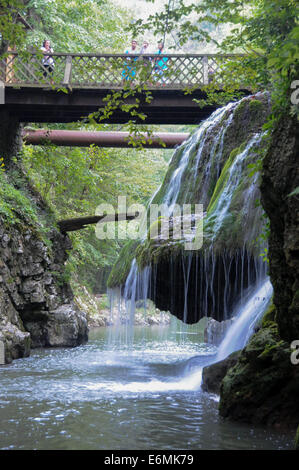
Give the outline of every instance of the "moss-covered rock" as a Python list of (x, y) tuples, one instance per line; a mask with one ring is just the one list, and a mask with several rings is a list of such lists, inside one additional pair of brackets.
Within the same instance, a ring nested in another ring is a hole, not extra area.
[(273, 299), (276, 309), (276, 319), (281, 337), (289, 342), (299, 338), (299, 253), (298, 245), (299, 235), (298, 205), (299, 201), (299, 195), (290, 196), (299, 185), (298, 160), (299, 136), (299, 124), (296, 118), (285, 115), (277, 124), (273, 132), (270, 145), (263, 161), (261, 180), (261, 202), (270, 220), (269, 251), (268, 251), (271, 281), (274, 288), (274, 295)]
[(220, 390), (221, 383), (230, 368), (234, 366), (236, 363), (240, 354), (240, 351), (236, 351), (230, 355), (225, 359), (209, 366), (203, 368), (202, 377), (202, 390), (210, 393), (214, 393), (219, 394)]
[(277, 324), (273, 323), (269, 326), (260, 329), (251, 339), (240, 355), (237, 364), (228, 371), (221, 384), (219, 412), (222, 416), (245, 422), (265, 424), (273, 426), (294, 428), (297, 424), (299, 419), (299, 404), (297, 398), (299, 391), (299, 369), (290, 362), (291, 346), (280, 338)]
[(275, 318), (276, 310), (274, 305), (273, 302), (271, 302), (268, 308), (263, 316), (261, 324), (262, 327), (265, 328), (272, 325), (274, 322), (275, 324)]

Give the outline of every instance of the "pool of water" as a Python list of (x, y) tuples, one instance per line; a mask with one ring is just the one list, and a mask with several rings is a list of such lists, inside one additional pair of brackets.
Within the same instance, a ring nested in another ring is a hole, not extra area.
[(119, 334), (116, 341), (109, 329), (98, 329), (91, 332), (88, 344), (72, 349), (46, 349), (34, 350), (29, 358), (16, 360), (10, 365), (0, 367), (0, 449), (103, 449), (107, 450), (192, 449), (285, 449), (292, 448), (293, 435), (225, 421), (218, 414), (218, 397), (202, 392), (200, 388), (202, 367), (213, 360), (216, 350), (202, 342), (202, 332), (191, 328), (183, 332), (175, 330), (169, 326), (135, 328), (134, 343), (129, 348)]

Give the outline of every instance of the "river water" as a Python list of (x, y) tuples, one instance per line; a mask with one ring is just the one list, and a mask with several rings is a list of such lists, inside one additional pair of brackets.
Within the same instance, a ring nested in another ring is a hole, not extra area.
[(0, 449), (103, 449), (107, 450), (130, 449), (162, 449), (285, 449), (292, 448), (293, 435), (230, 422), (218, 416), (218, 397), (200, 391), (201, 367), (214, 359), (216, 350), (203, 342), (203, 330), (198, 327), (186, 327), (181, 329), (171, 326), (135, 327), (133, 347), (129, 347), (120, 341), (112, 341), (110, 328), (99, 328), (91, 332), (88, 344), (72, 349), (46, 349), (34, 350), (29, 358), (16, 360), (10, 365), (0, 367)]

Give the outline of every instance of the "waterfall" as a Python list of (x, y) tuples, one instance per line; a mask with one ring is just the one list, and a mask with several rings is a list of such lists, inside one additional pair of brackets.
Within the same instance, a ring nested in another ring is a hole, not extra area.
[[(262, 143), (263, 137), (261, 126), (252, 125), (247, 128), (244, 121), (240, 127), (240, 109), (246, 109), (242, 119), (249, 119), (251, 98), (243, 98), (240, 102), (232, 103), (214, 112), (198, 129), (190, 138), (175, 151), (169, 165), (169, 169), (161, 186), (151, 198), (139, 232), (140, 238), (139, 248), (146, 247), (148, 240), (148, 216), (151, 203), (167, 205), (168, 215), (172, 216), (175, 205), (204, 203), (206, 210), (206, 215), (204, 219), (204, 248), (197, 252), (182, 252), (175, 260), (169, 255), (169, 271), (161, 274), (158, 261), (141, 269), (134, 257), (122, 288), (112, 294), (112, 310), (116, 300), (120, 311), (120, 319), (115, 323), (126, 324), (125, 341), (132, 341), (134, 333), (135, 302), (142, 299), (145, 310), (148, 297), (154, 302), (159, 296), (163, 310), (175, 310), (174, 315), (187, 323), (196, 323), (202, 316), (210, 316), (218, 320), (237, 317), (232, 326), (238, 328), (239, 323), (250, 330), (255, 316), (254, 304), (248, 300), (249, 292), (255, 292), (256, 286), (262, 286), (266, 277), (266, 265), (254, 250), (253, 242), (261, 231), (261, 210), (255, 207), (255, 201), (259, 194), (257, 173), (251, 180), (248, 175), (248, 164), (256, 161), (256, 152)], [(243, 308), (248, 312), (248, 323), (241, 321)], [(173, 241), (157, 242), (158, 249), (163, 245), (171, 247)], [(161, 288), (168, 299), (161, 301)], [(246, 338), (242, 333), (239, 344), (246, 342)], [(238, 135), (237, 142), (231, 142), (234, 135)]]
[[(181, 159), (168, 184), (168, 188), (162, 200), (168, 207), (169, 213), (171, 213), (174, 205), (177, 201), (181, 188), (182, 179), (188, 165), (190, 157), (195, 150), (196, 152), (195, 164), (193, 173), (195, 177), (202, 154), (203, 148), (209, 136), (211, 136), (215, 128), (221, 121), (226, 113), (235, 107), (237, 103), (229, 103), (228, 105), (222, 108), (218, 109), (200, 125), (199, 129), (194, 133), (182, 147), (184, 150), (182, 153)], [(221, 127), (219, 131), (213, 136), (214, 150), (219, 139), (219, 137), (222, 141), (227, 127), (231, 121), (233, 115), (230, 115), (225, 125)], [(174, 154), (173, 159), (175, 159), (176, 154)], [(221, 155), (220, 151), (217, 155)], [(199, 142), (200, 144), (196, 151)]]
[[(215, 207), (213, 207), (213, 199), (210, 204), (212, 207), (212, 212), (214, 220), (213, 230), (215, 235), (217, 235), (225, 217), (227, 216), (228, 210), (232, 200), (236, 188), (240, 182), (242, 176), (242, 172), (244, 168), (244, 163), (250, 151), (261, 142), (263, 135), (258, 133), (253, 135), (250, 139), (246, 145), (245, 149), (238, 154), (231, 165), (228, 170), (227, 180), (216, 202)], [(247, 203), (248, 205), (248, 200), (252, 199), (253, 192), (248, 197)]]
[(235, 318), (234, 322), (228, 330), (220, 345), (217, 353), (216, 362), (220, 361), (224, 359), (233, 352), (244, 348), (254, 331), (254, 328), (258, 321), (264, 313), (270, 302), (273, 290), (271, 283), (268, 279), (264, 279), (258, 286), (250, 290), (247, 301), (240, 306), (237, 307), (233, 314)]

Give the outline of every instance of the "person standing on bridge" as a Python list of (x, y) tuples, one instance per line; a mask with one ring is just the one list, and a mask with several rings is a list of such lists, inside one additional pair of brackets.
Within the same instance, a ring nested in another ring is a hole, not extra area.
[(54, 51), (51, 47), (50, 41), (47, 39), (43, 41), (43, 45), (41, 49), (44, 54), (44, 56), (42, 60), (43, 68), (45, 69), (43, 73), (43, 74), (45, 78), (54, 71), (54, 58), (49, 55), (45, 55), (48, 54), (53, 54)]
[[(148, 85), (151, 85), (151, 82), (149, 81), (152, 70), (152, 57), (143, 57), (142, 59), (144, 68), (142, 73), (143, 77), (147, 82)], [(143, 56), (144, 54), (148, 54), (150, 53), (149, 46), (149, 42), (146, 40), (144, 40), (140, 51), (140, 55)]]
[[(166, 64), (170, 58), (166, 57), (160, 57), (155, 60), (155, 64), (154, 71), (155, 74), (161, 81), (162, 86), (165, 86), (166, 81), (165, 72), (166, 72), (168, 68)], [(163, 41), (159, 41), (158, 44), (158, 51), (155, 53), (158, 55), (163, 55), (164, 53), (164, 45)]]
[[(122, 76), (124, 81), (126, 81), (133, 80), (136, 74), (136, 67), (132, 67), (131, 63), (133, 60), (133, 62), (137, 60), (139, 58), (137, 57), (129, 59), (128, 60), (125, 65), (125, 69), (122, 72)], [(131, 48), (124, 51), (125, 54), (132, 55), (136, 55), (138, 54), (137, 49), (138, 42), (137, 44), (137, 42), (134, 38), (131, 43)]]

